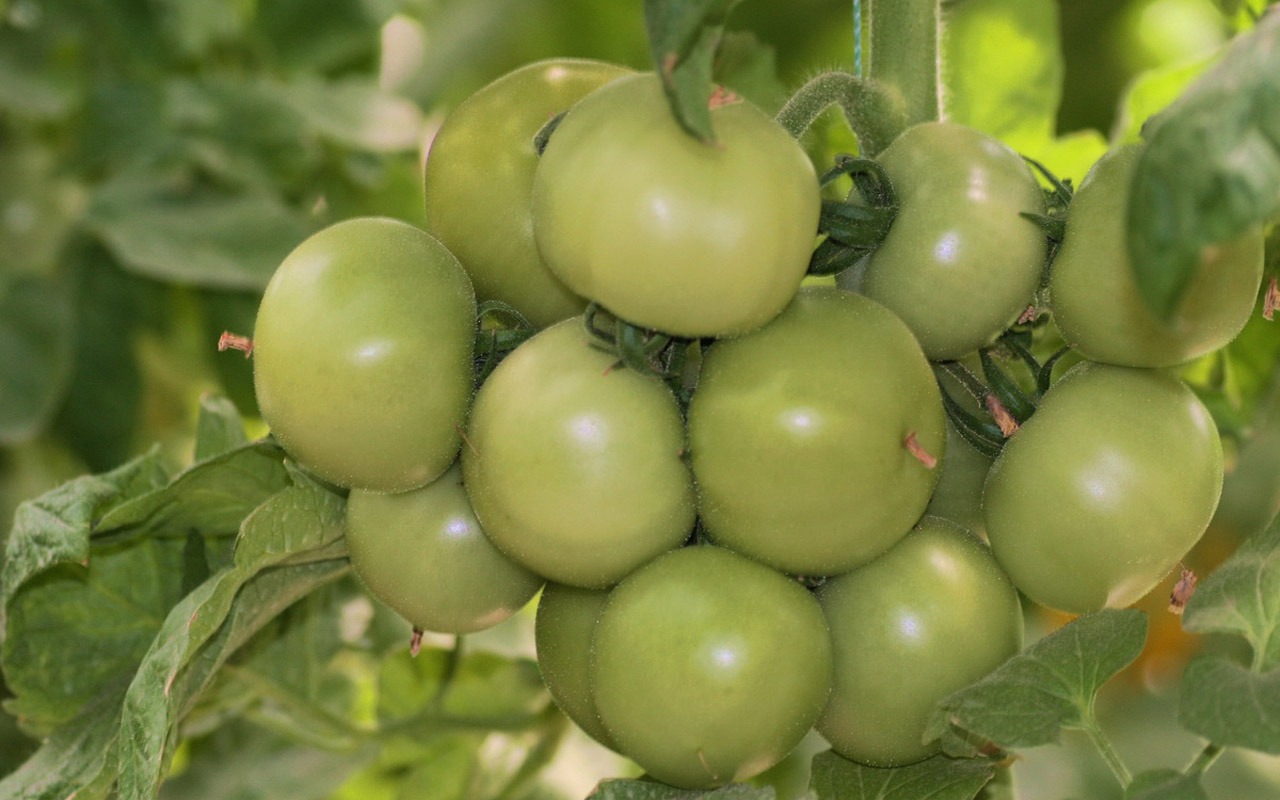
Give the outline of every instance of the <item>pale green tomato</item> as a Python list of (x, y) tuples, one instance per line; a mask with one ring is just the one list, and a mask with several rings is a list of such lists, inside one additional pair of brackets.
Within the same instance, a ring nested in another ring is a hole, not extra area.
[(1204, 533), (1219, 500), (1223, 479), (1223, 455), (1217, 427), (1199, 398), (1176, 377), (1160, 371), (1081, 362), (1049, 389), (1034, 415), (1007, 442), (988, 475), (984, 491), (984, 516), (991, 549), (1016, 586), (1036, 603), (1077, 615), (1107, 607), (1126, 607), (1141, 598), (1172, 570)]
[(1023, 617), (1018, 594), (986, 546), (972, 534), (946, 520), (928, 517), (885, 554), (850, 573), (830, 579), (819, 588), (818, 597), (831, 628), (835, 657), (835, 680), (832, 693), (817, 727), (838, 753), (858, 762), (883, 767), (900, 766), (921, 760), (939, 751), (937, 742), (924, 742), (924, 730), (935, 705), (949, 694), (975, 682), (1020, 650), (1023, 638)]
[(551, 583), (546, 585), (539, 599), (535, 627), (535, 638), (538, 667), (544, 682), (558, 707), (594, 740), (611, 749), (619, 749), (599, 718), (589, 679), (589, 670), (591, 643), (597, 620), (609, 595), (609, 590), (592, 590)]
[(735, 335), (760, 327), (783, 309), (803, 280), (815, 241), (821, 197), (813, 167), (803, 149), (769, 116), (743, 100), (720, 106), (710, 111), (718, 142), (709, 145), (695, 140), (676, 124), (657, 76), (644, 74), (618, 79), (584, 98), (568, 113), (551, 138), (535, 173), (533, 196), (534, 231), (538, 247), (550, 269), (573, 290), (637, 325), (687, 337)]
[(353, 569), (368, 590), (419, 629), (445, 633), (468, 633), (491, 627), (513, 615), (532, 598), (544, 581), (502, 554), (486, 537), (467, 500), (460, 468), (456, 465), (428, 486), (395, 495), (354, 490), (347, 501), (346, 542)]
[(501, 77), (476, 92), (450, 113), (431, 142), (424, 167), (426, 225), (458, 258), (474, 281), (478, 299), (508, 302), (540, 327), (581, 313), (586, 301), (566, 288), (544, 265), (534, 242), (530, 208), (534, 173), (538, 162), (533, 138), (550, 119), (565, 111), (585, 95), (609, 81), (630, 73), (626, 68), (602, 62), (579, 59), (555, 59), (531, 63)]
[(891, 547), (921, 517), (937, 480), (937, 470), (912, 453), (908, 439), (937, 460), (944, 456), (945, 424), (940, 394), (931, 369), (910, 330), (888, 310), (868, 298), (833, 287), (804, 287), (781, 316), (752, 334), (716, 342), (707, 352), (687, 416), (692, 462), (699, 493), (699, 510), (708, 533), (718, 543), (789, 573), (828, 576), (852, 569)]
[(472, 286), (462, 267), (444, 246), (423, 231), (404, 222), (385, 218), (358, 218), (338, 223), (313, 235), (291, 252), (273, 274), (262, 298), (255, 323), (253, 357), (255, 389), (260, 410), (273, 435), (295, 460), (327, 481), (349, 488), (395, 492), (422, 486), (441, 475), (457, 457), (461, 428), (471, 396), (476, 307)]
[(876, 158), (890, 177), (900, 208), (883, 244), (868, 258), (864, 272), (851, 270), (837, 279), (842, 286), (860, 277), (858, 290), (896, 312), (913, 330), (929, 360), (955, 360), (988, 344), (1013, 323), (1032, 301), (1045, 264), (1047, 240), (1039, 228), (1019, 215), (1023, 212), (1044, 213), (1045, 207), (1042, 191), (1026, 163), (1012, 150), (987, 135), (955, 123), (933, 122), (913, 126), (897, 138)]
[(1171, 320), (1160, 321), (1141, 298), (1125, 240), (1129, 187), (1143, 147), (1130, 145), (1108, 153), (1094, 165), (1076, 192), (1069, 206), (1065, 239), (1050, 269), (1050, 302), (1055, 321), (1065, 340), (1089, 360), (1126, 366), (1163, 367), (1180, 364), (1218, 349), (1233, 340), (1250, 318), (1262, 279), (1264, 238), (1257, 228), (1231, 241), (1207, 249)]

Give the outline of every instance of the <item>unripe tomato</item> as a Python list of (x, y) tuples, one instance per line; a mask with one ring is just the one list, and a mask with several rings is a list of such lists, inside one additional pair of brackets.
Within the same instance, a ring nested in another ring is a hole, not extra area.
[(476, 92), (449, 114), (432, 141), (425, 164), (426, 227), (454, 253), (472, 277), (479, 300), (495, 299), (511, 304), (540, 327), (581, 313), (586, 303), (550, 273), (536, 250), (530, 213), (533, 178), (538, 159), (533, 140), (545, 123), (603, 84), (631, 72), (624, 67), (580, 59), (554, 59), (529, 64), (499, 78)]
[(946, 456), (940, 464), (938, 480), (925, 511), (926, 515), (936, 516), (951, 521), (981, 537), (986, 537), (982, 511), (982, 497), (985, 480), (994, 459), (978, 451), (956, 431), (952, 423), (947, 421)]
[(1155, 316), (1140, 295), (1125, 237), (1129, 188), (1143, 146), (1134, 144), (1112, 151), (1097, 162), (1077, 190), (1069, 206), (1065, 239), (1050, 269), (1050, 302), (1055, 321), (1065, 340), (1088, 359), (1125, 366), (1162, 367), (1179, 364), (1216, 350), (1231, 341), (1249, 320), (1262, 279), (1264, 238), (1256, 228), (1234, 240), (1205, 250), (1197, 269), (1171, 319), (1165, 323)]
[(884, 767), (904, 765), (923, 759), (938, 751), (937, 742), (925, 743), (922, 737), (934, 706), (945, 696), (977, 681), (1022, 648), (1023, 615), (1017, 592), (988, 549), (975, 535), (945, 520), (926, 516), (912, 532), (875, 560), (851, 572), (826, 581), (817, 594), (831, 629), (835, 655), (835, 678), (832, 694), (816, 727), (841, 755), (862, 763)]
[(553, 134), (535, 173), (533, 200), (534, 228), (537, 244), (549, 267), (566, 285), (634, 324), (688, 337), (739, 334), (761, 326), (783, 309), (803, 279), (816, 236), (820, 199), (814, 168), (802, 148), (770, 117), (743, 100), (710, 111), (718, 142), (712, 146), (691, 138), (674, 120), (656, 75), (644, 74), (618, 79), (587, 96), (572, 109)]
[(544, 580), (503, 555), (486, 537), (467, 500), (460, 468), (456, 465), (428, 486), (395, 495), (353, 490), (347, 504), (346, 542), (353, 569), (368, 590), (420, 630), (460, 634), (483, 630), (507, 619), (532, 599)]
[(260, 303), (253, 338), (254, 386), (261, 413), (276, 439), (295, 460), (324, 479), (345, 487), (388, 492), (403, 491), (424, 485), (442, 474), (457, 456), (461, 427), (471, 395), (476, 306), (470, 281), (456, 259), (434, 238), (407, 223), (385, 218), (358, 218), (335, 224), (311, 236), (287, 256), (271, 278)]
[(1218, 432), (1207, 409), (1185, 384), (1165, 372), (1081, 362), (1048, 390), (1036, 412), (1007, 442), (987, 477), (983, 502), (987, 533), (993, 552), (1016, 586), (1037, 603), (1071, 613), (1086, 613), (1102, 607), (1125, 607), (1145, 595), (1183, 558), (1204, 532), (1218, 503), (1223, 479), (1223, 456)]
[(782, 315), (753, 334), (717, 341), (705, 354), (698, 386), (688, 409), (688, 425), (693, 469), (699, 490), (699, 510), (707, 531), (716, 542), (784, 571), (812, 575), (838, 574), (876, 557), (906, 533), (922, 514), (936, 482), (937, 471), (911, 452), (909, 439), (934, 458), (942, 458), (945, 444), (944, 412), (934, 375), (909, 329), (888, 310), (868, 298), (833, 287), (804, 287)]
[(588, 588), (603, 588), (619, 581), (639, 565), (680, 544), (693, 529), (694, 495), (690, 471), (681, 459), (685, 432), (674, 394), (657, 379), (616, 365), (616, 357), (594, 347), (577, 317), (540, 331), (504, 359), (477, 392), (461, 457), (467, 491), (488, 535), (505, 553), (552, 581)]
[(990, 343), (1014, 322), (1032, 301), (1045, 264), (1047, 241), (1038, 226), (1019, 215), (1023, 212), (1044, 213), (1043, 193), (1026, 163), (1009, 148), (980, 132), (955, 123), (933, 122), (913, 126), (892, 142), (877, 158), (891, 179), (900, 208), (884, 242), (874, 251), (862, 269), (850, 270), (838, 277), (838, 283), (855, 288), (896, 312), (914, 332), (929, 360), (954, 360)]
[(593, 739), (616, 752), (618, 747), (601, 721), (590, 686), (589, 673), (591, 643), (597, 621), (609, 595), (609, 591), (584, 589), (549, 582), (540, 596), (535, 623), (535, 639), (538, 667), (544, 682), (558, 707)]
[(623, 752), (660, 780), (683, 788), (707, 788), (750, 777), (777, 763), (804, 737), (823, 707), (830, 689), (833, 650), (826, 623), (815, 598), (797, 582), (744, 557), (714, 546), (693, 546), (668, 553), (632, 574), (613, 590), (598, 621), (591, 653), (591, 681), (601, 719)]

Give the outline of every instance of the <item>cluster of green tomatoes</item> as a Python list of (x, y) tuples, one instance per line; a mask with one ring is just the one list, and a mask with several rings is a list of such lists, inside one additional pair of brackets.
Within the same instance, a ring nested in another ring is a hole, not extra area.
[[(302, 467), (349, 492), (346, 544), (364, 585), (419, 629), (463, 634), (500, 623), (540, 593), (536, 629), (539, 664), (554, 699), (588, 734), (671, 785), (706, 788), (749, 777), (779, 761), (814, 727), (845, 757), (880, 767), (910, 763), (937, 751), (922, 735), (936, 701), (985, 675), (1023, 646), (1020, 596), (1071, 613), (1129, 604), (1151, 590), (1201, 537), (1218, 501), (1223, 471), (1219, 435), (1204, 405), (1168, 368), (1222, 347), (1244, 326), (1261, 283), (1262, 239), (1255, 233), (1213, 250), (1172, 321), (1157, 320), (1141, 303), (1124, 250), (1123, 207), (1137, 147), (1105, 156), (1074, 194), (1051, 265), (1045, 190), (1023, 159), (993, 139), (952, 123), (911, 127), (875, 159), (895, 198), (896, 215), (881, 244), (830, 284), (804, 280), (826, 219), (863, 201), (823, 202), (816, 170), (800, 145), (751, 103), (721, 94), (711, 108), (716, 143), (694, 140), (675, 123), (657, 77), (589, 61), (537, 62), (498, 80), (455, 109), (436, 135), (425, 165), (427, 230), (383, 218), (351, 219), (314, 234), (284, 260), (263, 296), (253, 341), (257, 400), (275, 438)], [(531, 333), (497, 361), (499, 330), (477, 325), (477, 299), (503, 302)], [(1039, 367), (1036, 385), (996, 392), (977, 376), (999, 357)], [(1072, 350), (1042, 363), (1033, 350), (1054, 337)], [(1053, 364), (1079, 361), (1049, 386)], [(1019, 345), (1006, 331), (1037, 330)]]

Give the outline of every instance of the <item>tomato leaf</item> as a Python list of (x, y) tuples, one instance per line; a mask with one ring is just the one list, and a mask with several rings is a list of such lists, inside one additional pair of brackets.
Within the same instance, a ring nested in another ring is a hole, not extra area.
[(488, 652), (467, 652), (451, 667), (452, 651), (438, 648), (423, 648), (415, 658), (404, 648), (384, 661), (379, 678), (379, 717), (401, 729), (413, 729), (409, 725), (420, 724), (424, 733), (436, 729), (440, 718), (463, 719), (480, 726), (532, 718), (549, 707), (550, 697), (543, 684), (535, 662), (525, 659), (514, 659)]
[(1221, 61), (1191, 85), (1178, 101), (1148, 123), (1148, 145), (1138, 160), (1129, 201), (1127, 243), (1143, 298), (1158, 317), (1170, 318), (1200, 261), (1202, 251), (1270, 219), (1280, 212), (1280, 85), (1273, 80), (1280, 71), (1280, 14), (1268, 14), (1253, 31), (1241, 36), (1227, 50)]
[(1199, 775), (1186, 775), (1173, 769), (1157, 769), (1137, 774), (1125, 791), (1124, 800), (1209, 800), (1200, 782)]
[(688, 790), (676, 788), (665, 784), (641, 780), (609, 780), (603, 782), (588, 796), (586, 800), (776, 800), (777, 795), (773, 787), (755, 787), (743, 784), (732, 784), (713, 790)]
[(984, 679), (943, 699), (937, 708), (925, 732), (926, 738), (943, 738), (944, 748), (966, 756), (972, 749), (963, 746), (956, 733), (975, 735), (1005, 749), (1033, 747), (1058, 741), (1062, 728), (1079, 728), (1092, 724), (1094, 698), (1100, 686), (1139, 656), (1146, 639), (1147, 619), (1141, 611), (1107, 609), (1077, 618), (1007, 661)]
[(200, 398), (200, 408), (196, 431), (195, 458), (197, 462), (212, 458), (242, 447), (248, 444), (242, 420), (234, 404), (227, 398), (215, 395), (205, 395)]
[(11, 279), (6, 286), (0, 282), (0, 446), (27, 441), (41, 432), (55, 411), (70, 382), (73, 362), (73, 321), (71, 300), (63, 287), (51, 280), (32, 276)]
[(1196, 633), (1224, 633), (1242, 636), (1253, 646), (1255, 671), (1267, 672), (1280, 667), (1280, 518), (1268, 528), (1246, 541), (1235, 553), (1202, 581), (1186, 606), (1183, 616), (1183, 625), (1186, 630)]
[(714, 57), (729, 13), (738, 0), (645, 0), (645, 20), (654, 67), (660, 77), (674, 116), (682, 127), (692, 136), (708, 143), (715, 141), (708, 105)]
[(972, 800), (993, 777), (995, 770), (994, 762), (984, 759), (954, 759), (939, 755), (918, 763), (899, 768), (876, 768), (852, 762), (830, 750), (814, 756), (810, 787), (818, 800)]
[(1203, 655), (1192, 661), (1183, 674), (1180, 696), (1179, 721), (1182, 726), (1220, 745), (1247, 748), (1271, 754), (1280, 754), (1280, 668), (1264, 672), (1252, 671), (1221, 656)]

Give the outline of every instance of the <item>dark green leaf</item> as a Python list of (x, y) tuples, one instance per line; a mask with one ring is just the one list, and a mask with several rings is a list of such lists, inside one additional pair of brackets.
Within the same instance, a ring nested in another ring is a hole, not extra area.
[[(56, 58), (60, 37), (47, 30), (49, 25), (41, 26), (34, 30), (24, 30), (18, 25), (6, 24), (0, 27), (0, 108), (19, 117), (47, 120), (59, 120), (70, 114), (82, 100), (82, 88), (76, 63)], [(40, 6), (28, 6), (24, 12), (40, 14)]]
[(250, 20), (253, 5), (241, 3), (194, 3), (181, 0), (159, 0), (154, 5), (156, 15), (166, 38), (177, 53), (186, 58), (197, 59), (207, 56), (211, 50), (220, 44), (232, 42), (239, 38)]
[(289, 484), (289, 475), (285, 468), (283, 451), (273, 443), (268, 441), (245, 445), (192, 466), (175, 477), (168, 485), (118, 505), (103, 515), (94, 527), (94, 536), (120, 532), (131, 536), (152, 535), (183, 535), (194, 529), (208, 535), (235, 533), (248, 514), (265, 500)]
[(23, 276), (0, 285), (0, 445), (11, 445), (31, 439), (42, 431), (61, 401), (69, 383), (73, 364), (73, 322), (70, 298), (64, 287), (52, 281), (34, 276)]
[(1219, 656), (1203, 655), (1192, 661), (1185, 670), (1181, 686), (1179, 721), (1184, 727), (1219, 745), (1248, 748), (1272, 754), (1280, 754), (1280, 668), (1264, 672), (1255, 672)]
[(1200, 783), (1198, 775), (1187, 776), (1173, 769), (1158, 769), (1141, 773), (1135, 776), (1131, 784), (1126, 788), (1124, 800), (1208, 800), (1208, 796)]
[(897, 768), (879, 768), (862, 765), (844, 758), (832, 751), (827, 751), (814, 756), (810, 786), (818, 800), (973, 800), (995, 774), (995, 763), (985, 759), (954, 759), (939, 755), (916, 764)]
[(1186, 606), (1183, 616), (1183, 625), (1186, 630), (1197, 633), (1229, 633), (1244, 637), (1254, 648), (1254, 668), (1262, 673), (1280, 667), (1280, 519), (1266, 530), (1250, 538), (1226, 561), (1202, 581)]
[(732, 784), (713, 790), (690, 790), (680, 789), (660, 783), (640, 780), (610, 780), (602, 783), (588, 796), (587, 800), (776, 800), (776, 793), (773, 787), (756, 787), (740, 784)]
[(1162, 318), (1171, 317), (1205, 249), (1233, 238), (1280, 213), (1280, 84), (1273, 79), (1280, 71), (1280, 15), (1270, 14), (1229, 48), (1220, 62), (1195, 82), (1170, 109), (1153, 119), (1147, 130), (1148, 145), (1137, 163), (1131, 192), (1127, 241), (1141, 291), (1148, 305)]
[(645, 0), (645, 19), (653, 65), (661, 79), (675, 118), (690, 135), (706, 142), (715, 140), (708, 107), (714, 58), (726, 20), (737, 0)]
[(180, 181), (153, 174), (130, 174), (105, 183), (93, 198), (86, 222), (125, 268), (157, 280), (224, 289), (262, 289), (283, 258), (312, 231), (312, 224), (273, 195), (260, 190), (236, 193), (200, 186), (183, 186)]
[(925, 733), (926, 738), (939, 738), (959, 730), (989, 740), (1004, 749), (1032, 747), (1058, 741), (1062, 728), (1079, 728), (1093, 724), (1093, 701), (1100, 686), (1138, 657), (1146, 639), (1147, 619), (1141, 611), (1105, 609), (1074, 620), (1013, 657), (981, 681), (951, 695), (941, 701)]
[(199, 462), (215, 457), (248, 444), (243, 422), (234, 404), (227, 398), (214, 395), (203, 395), (200, 400), (200, 411), (197, 423), (195, 451), (195, 460)]
[(386, 3), (372, 3), (365, 0), (328, 0), (320, 4), (307, 0), (273, 0), (256, 6), (258, 13), (258, 26), (267, 38), (267, 45), (282, 68), (303, 71), (329, 72), (345, 67), (372, 63), (378, 52), (378, 30), (392, 10)]

